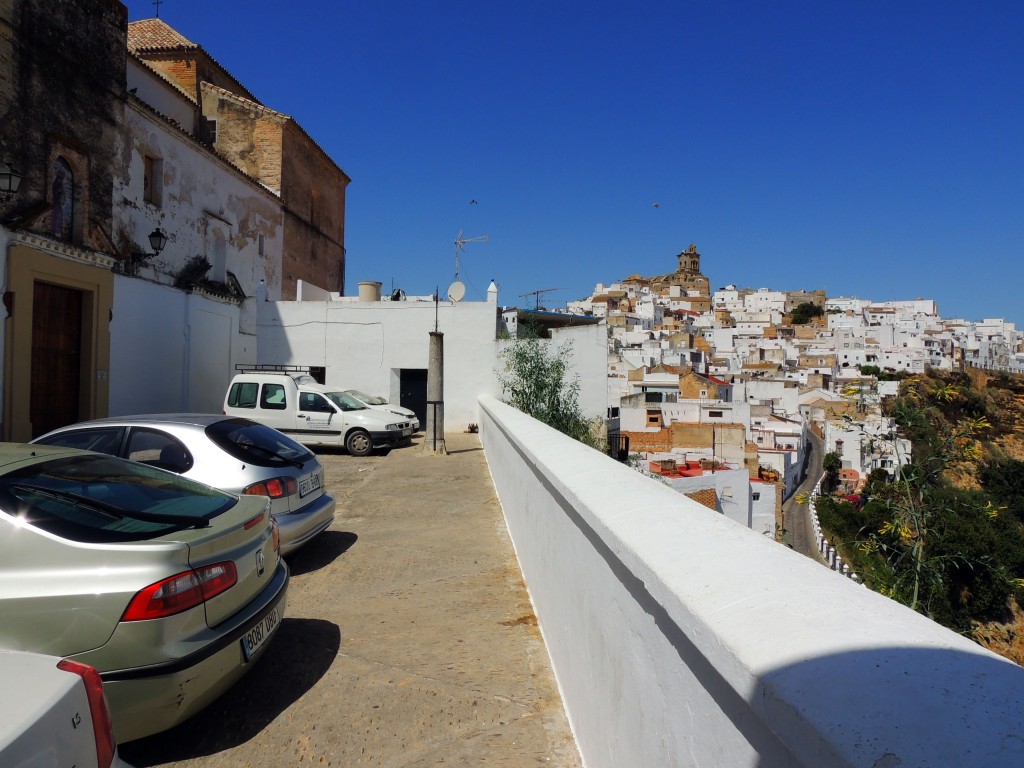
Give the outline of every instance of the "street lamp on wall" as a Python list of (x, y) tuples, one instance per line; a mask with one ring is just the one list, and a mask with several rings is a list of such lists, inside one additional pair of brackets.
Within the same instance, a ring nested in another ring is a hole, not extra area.
[(7, 160), (0, 162), (0, 196), (4, 199), (10, 199), (17, 193), (22, 179), (21, 175)]
[(164, 248), (168, 239), (166, 234), (158, 226), (148, 237), (152, 249), (152, 253), (145, 253), (135, 252), (131, 254), (131, 262), (135, 264), (139, 263), (150, 257), (158, 255)]

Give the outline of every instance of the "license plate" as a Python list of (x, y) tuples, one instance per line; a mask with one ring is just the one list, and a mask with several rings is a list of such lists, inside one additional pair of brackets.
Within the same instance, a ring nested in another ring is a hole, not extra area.
[(403, 430), (402, 431), (402, 435), (405, 436), (411, 436), (413, 432), (412, 428), (408, 428)]
[(270, 637), (280, 622), (279, 607), (275, 606), (272, 610), (242, 637), (241, 642), (245, 660), (248, 661)]
[(299, 480), (299, 492), (300, 498), (321, 487), (321, 483), (319, 474), (315, 473), (305, 478)]

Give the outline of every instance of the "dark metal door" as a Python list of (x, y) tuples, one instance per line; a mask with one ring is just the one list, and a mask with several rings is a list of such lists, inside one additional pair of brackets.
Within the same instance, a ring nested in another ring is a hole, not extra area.
[(427, 369), (400, 369), (400, 406), (408, 408), (414, 411), (422, 426), (426, 426), (427, 398)]

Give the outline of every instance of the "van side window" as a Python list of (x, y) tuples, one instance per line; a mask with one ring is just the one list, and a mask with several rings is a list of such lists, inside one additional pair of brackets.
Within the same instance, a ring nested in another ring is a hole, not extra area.
[(231, 385), (228, 397), (228, 404), (231, 407), (248, 408), (255, 408), (257, 399), (258, 384), (254, 382), (236, 382)]
[(332, 413), (336, 411), (327, 400), (317, 393), (309, 393), (305, 392), (300, 394), (300, 410), (315, 412)]
[(286, 406), (285, 388), (282, 384), (268, 383), (263, 385), (262, 389), (260, 407), (267, 409), (285, 410)]

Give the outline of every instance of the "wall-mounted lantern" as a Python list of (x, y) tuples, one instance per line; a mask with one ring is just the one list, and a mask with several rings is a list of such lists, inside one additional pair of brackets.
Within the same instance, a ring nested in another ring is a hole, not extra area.
[(158, 255), (164, 248), (168, 239), (166, 234), (158, 227), (148, 237), (152, 249), (152, 253), (142, 253), (136, 252), (131, 254), (131, 262), (135, 264), (139, 263), (150, 257)]
[(17, 193), (22, 179), (21, 175), (7, 160), (0, 162), (0, 196), (4, 199), (10, 199)]

